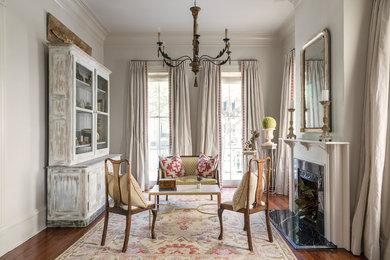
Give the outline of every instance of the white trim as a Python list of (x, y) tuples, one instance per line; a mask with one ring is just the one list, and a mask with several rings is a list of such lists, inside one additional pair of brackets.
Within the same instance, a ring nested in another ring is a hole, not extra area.
[(0, 0), (0, 228), (4, 226), (4, 218), (5, 208), (4, 201), (5, 203), (4, 186), (4, 175), (5, 169), (4, 165), (5, 161), (5, 118), (4, 118), (6, 113), (4, 112), (5, 108), (6, 74), (6, 51), (5, 49), (6, 45), (5, 36), (6, 8), (6, 0)]
[(0, 231), (0, 245), (1, 243), (0, 252), (0, 256), (15, 248), (29, 239), (41, 231), (46, 228), (46, 207), (34, 210), (29, 216), (18, 221), (17, 222), (2, 228)]
[(80, 21), (80, 24), (85, 24), (100, 41), (104, 41), (109, 32), (108, 30), (98, 17), (80, 0), (54, 0), (58, 5), (67, 11), (73, 17)]
[[(155, 33), (113, 33), (108, 35), (105, 42), (105, 46), (143, 46), (147, 45), (152, 46), (157, 46), (157, 32)], [(250, 32), (231, 32), (229, 36), (232, 46), (271, 46), (280, 43), (279, 38), (273, 34), (269, 34)], [(162, 40), (167, 44), (168, 49), (172, 46), (188, 46), (192, 44), (192, 38), (191, 33), (185, 33), (161, 33)], [(223, 32), (220, 34), (209, 32), (201, 34), (201, 46), (224, 46), (223, 38), (224, 38)]]

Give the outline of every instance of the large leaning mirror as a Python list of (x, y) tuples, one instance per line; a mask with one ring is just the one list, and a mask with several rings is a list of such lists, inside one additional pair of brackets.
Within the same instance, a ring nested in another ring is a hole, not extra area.
[(301, 132), (316, 132), (322, 131), (324, 117), (329, 118), (329, 115), (324, 115), (324, 109), (320, 102), (321, 101), (329, 101), (330, 96), (329, 67), (330, 66), (329, 59), (330, 55), (329, 42), (329, 33), (327, 29), (325, 29), (318, 34), (304, 45), (302, 49), (301, 71), (302, 97), (302, 125)]

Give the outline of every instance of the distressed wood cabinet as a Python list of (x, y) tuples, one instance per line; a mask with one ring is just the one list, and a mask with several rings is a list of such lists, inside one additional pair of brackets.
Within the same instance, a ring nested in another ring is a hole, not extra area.
[(109, 79), (110, 71), (76, 46), (72, 44), (49, 44), (49, 148), (49, 158), (47, 188), (47, 226), (87, 226), (104, 208), (105, 185), (104, 180), (104, 159), (108, 157), (118, 159), (120, 155), (109, 155)]
[(48, 166), (47, 193), (47, 226), (51, 227), (55, 226), (66, 227), (83, 227), (88, 225), (104, 210), (105, 202), (105, 187), (104, 176), (105, 172), (104, 163), (104, 159), (108, 157), (116, 160), (120, 160), (120, 155), (115, 155), (111, 154), (105, 156), (74, 165), (70, 166)]

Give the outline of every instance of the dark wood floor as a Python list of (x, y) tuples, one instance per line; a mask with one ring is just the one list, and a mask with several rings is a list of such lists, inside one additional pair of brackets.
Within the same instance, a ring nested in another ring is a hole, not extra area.
[[(45, 260), (54, 259), (58, 256), (81, 237), (84, 234), (103, 218), (103, 213), (88, 227), (84, 228), (47, 228), (21, 245), (0, 258), (1, 260), (18, 259), (40, 259)], [(359, 259), (367, 259), (364, 257), (355, 257), (350, 253), (343, 249), (325, 250), (295, 250), (291, 247), (290, 247), (297, 257), (298, 259), (319, 260), (319, 259), (324, 260)], [(288, 197), (279, 195), (272, 195), (270, 201), (271, 201), (270, 208), (273, 209), (284, 209), (288, 208)]]

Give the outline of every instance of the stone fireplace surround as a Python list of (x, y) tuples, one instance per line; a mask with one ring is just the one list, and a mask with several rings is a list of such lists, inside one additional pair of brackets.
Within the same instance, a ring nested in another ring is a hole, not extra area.
[[(291, 164), (294, 170), (294, 160), (297, 159), (324, 166), (324, 174), (323, 178), (324, 188), (324, 234), (325, 238), (340, 248), (344, 248), (350, 251), (350, 230), (351, 226), (350, 213), (350, 193), (349, 146), (349, 142), (323, 142), (299, 139), (280, 139), (284, 142), (289, 145), (291, 152), (291, 156), (292, 160)], [(289, 205), (290, 211), (296, 212), (295, 203), (295, 181), (297, 178), (297, 171), (291, 171), (294, 176), (290, 176), (289, 193)]]

